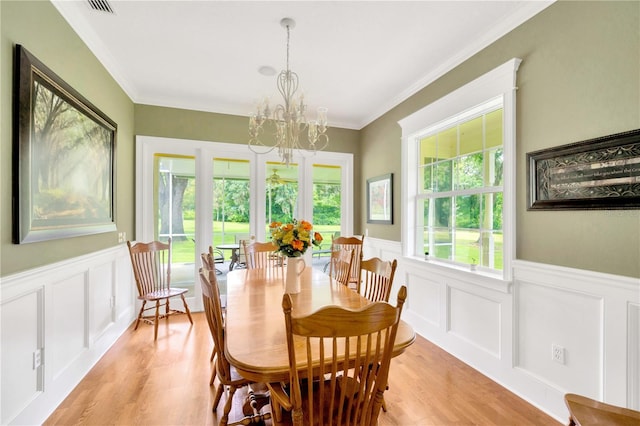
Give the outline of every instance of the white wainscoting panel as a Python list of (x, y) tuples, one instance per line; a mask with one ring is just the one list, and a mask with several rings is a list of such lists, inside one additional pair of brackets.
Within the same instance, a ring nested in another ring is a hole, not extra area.
[(17, 415), (29, 405), (42, 391), (42, 378), (43, 366), (34, 368), (33, 359), (33, 353), (41, 348), (42, 336), (42, 288), (35, 288), (23, 294), (6, 301), (0, 304), (2, 330), (1, 358), (2, 390), (2, 424), (6, 424), (9, 420)]
[(446, 286), (432, 279), (426, 278), (422, 275), (410, 274), (406, 274), (401, 284), (399, 281), (403, 274), (396, 273), (394, 280), (394, 288), (403, 284), (408, 285), (408, 297), (406, 303), (407, 310), (411, 310), (415, 316), (437, 328), (441, 327), (445, 320), (444, 312), (442, 308), (445, 306), (446, 290)]
[(89, 276), (88, 282), (90, 299), (89, 306), (91, 306), (90, 317), (90, 342), (97, 340), (114, 321), (114, 316), (115, 296), (114, 292), (115, 284), (113, 278), (113, 267), (112, 262), (90, 268), (88, 272)]
[[(566, 422), (567, 412), (562, 399), (564, 392), (569, 391), (601, 399), (605, 402), (640, 409), (640, 280), (623, 277), (521, 261), (514, 261), (513, 284), (467, 270), (457, 270), (419, 259), (402, 257), (400, 243), (366, 237), (363, 253), (366, 258), (376, 256), (385, 260), (398, 259), (392, 299), (400, 285), (408, 285), (408, 299), (403, 317), (418, 333), (562, 422)], [(2, 379), (1, 424), (41, 424), (135, 318), (135, 290), (126, 246), (120, 245), (110, 249), (7, 277), (0, 284)], [(565, 364), (555, 363), (551, 357), (551, 342), (565, 347)], [(43, 348), (43, 366), (33, 369), (32, 356), (39, 348)]]
[(449, 332), (461, 339), (466, 341), (480, 349), (485, 351), (496, 358), (500, 358), (500, 305), (494, 301), (456, 288), (451, 288), (449, 300)]
[[(609, 403), (634, 409), (640, 409), (640, 280), (631, 278), (517, 260), (513, 262), (513, 282), (507, 282), (468, 270), (444, 267), (436, 262), (402, 256), (400, 243), (366, 237), (363, 251), (365, 257), (380, 257), (386, 260), (397, 259), (398, 264), (392, 297), (402, 283), (408, 285), (408, 298), (403, 317), (421, 335), (563, 423), (568, 415), (563, 399), (565, 391), (581, 394)], [(565, 363), (561, 364), (552, 359), (552, 343), (564, 347)]]
[(629, 318), (628, 339), (629, 343), (628, 352), (628, 369), (630, 381), (627, 383), (628, 401), (628, 406), (636, 410), (640, 410), (640, 304), (636, 303), (629, 303)]
[(48, 358), (52, 363), (46, 367), (50, 368), (54, 380), (58, 378), (66, 368), (72, 365), (74, 361), (88, 347), (87, 332), (86, 326), (88, 322), (86, 316), (86, 281), (84, 272), (70, 276), (65, 280), (57, 282), (51, 284), (52, 290), (51, 302), (48, 306), (52, 320), (50, 326), (49, 340), (51, 344), (47, 346)]
[[(532, 345), (520, 349), (519, 357), (521, 365), (523, 357), (529, 357), (526, 366), (535, 366), (535, 375), (541, 375), (544, 382), (549, 383), (558, 391), (578, 393), (615, 405), (639, 409), (638, 394), (633, 391), (639, 387), (640, 378), (632, 366), (639, 356), (638, 345), (633, 343), (631, 335), (637, 332), (638, 324), (630, 324), (630, 306), (640, 301), (640, 280), (631, 278), (547, 265), (518, 261), (514, 271), (516, 294), (521, 292), (536, 293), (538, 309), (544, 309), (548, 317), (543, 321), (533, 321), (529, 319), (535, 312), (518, 310), (518, 324), (527, 324), (527, 334), (535, 333), (537, 340)], [(551, 362), (549, 352), (545, 356), (543, 347), (551, 344), (544, 336), (551, 334), (556, 341), (566, 349), (567, 359), (564, 366)], [(528, 305), (529, 301), (522, 297), (517, 303)], [(528, 353), (535, 350), (541, 351), (540, 355)], [(541, 365), (546, 362), (550, 363), (546, 369)], [(534, 356), (541, 358), (536, 361), (530, 359)], [(519, 325), (518, 332), (525, 332)]]
[[(55, 409), (134, 320), (134, 286), (127, 246), (122, 244), (111, 248), (2, 278), (0, 285), (0, 303), (2, 330), (0, 345), (2, 358), (2, 393), (0, 411), (1, 424), (42, 424)], [(41, 350), (41, 367), (33, 369), (33, 352)]]
[(131, 262), (128, 250), (116, 258), (113, 264), (115, 280), (115, 320), (120, 322), (123, 318), (127, 319), (131, 317), (132, 313), (132, 309), (135, 310), (135, 305), (137, 298), (137, 291), (134, 282), (133, 272), (131, 266)]
[[(602, 297), (544, 284), (518, 280), (516, 284), (516, 302), (518, 323), (516, 333), (518, 337), (515, 365), (544, 381), (552, 384), (567, 392), (577, 390), (602, 400), (603, 346), (603, 308)], [(564, 364), (552, 360), (552, 345), (557, 345), (564, 349)], [(587, 370), (591, 374), (579, 374)]]

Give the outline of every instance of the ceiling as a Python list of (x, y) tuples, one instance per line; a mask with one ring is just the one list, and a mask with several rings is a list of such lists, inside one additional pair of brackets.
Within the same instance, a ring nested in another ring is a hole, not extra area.
[(275, 76), (264, 76), (257, 70), (267, 65), (278, 71), (286, 67), (286, 30), (279, 25), (282, 18), (291, 17), (297, 22), (290, 39), (290, 68), (298, 74), (311, 120), (318, 106), (328, 107), (329, 126), (360, 129), (414, 93), (548, 6), (552, 1), (210, 1), (109, 0), (113, 13), (93, 10), (87, 0), (51, 0), (55, 6), (135, 103), (248, 116), (263, 97), (270, 96), (272, 105), (280, 102)]

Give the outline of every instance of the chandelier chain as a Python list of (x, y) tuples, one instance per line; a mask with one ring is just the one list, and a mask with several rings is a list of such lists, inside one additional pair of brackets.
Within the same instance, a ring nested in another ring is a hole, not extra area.
[(290, 48), (290, 26), (288, 25), (286, 26), (287, 34), (286, 54), (286, 69), (288, 73), (290, 70), (289, 56)]

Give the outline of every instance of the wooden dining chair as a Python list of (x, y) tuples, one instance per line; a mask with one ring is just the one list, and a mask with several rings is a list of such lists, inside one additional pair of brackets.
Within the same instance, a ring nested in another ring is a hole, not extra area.
[[(397, 267), (397, 260), (389, 261), (384, 261), (376, 257), (370, 259), (362, 260), (361, 265), (361, 270), (360, 279), (356, 291), (371, 302), (382, 301), (388, 302), (392, 288), (395, 271)], [(383, 398), (382, 408), (385, 413), (387, 411), (386, 404)]]
[(569, 411), (569, 426), (605, 425), (610, 426), (635, 426), (640, 425), (640, 412), (635, 410), (625, 408), (608, 404), (580, 395), (568, 393), (564, 396), (565, 403)]
[(250, 244), (255, 242), (255, 236), (248, 234), (235, 234), (235, 240), (238, 245), (238, 250), (237, 255), (238, 257), (235, 268), (242, 267), (246, 267), (247, 265), (245, 253), (243, 248), (245, 244)]
[(331, 252), (329, 264), (329, 276), (334, 280), (348, 287), (354, 254), (354, 250), (336, 250)]
[[(186, 313), (192, 325), (193, 322), (190, 311), (184, 296), (188, 289), (171, 287), (171, 237), (166, 244), (159, 241), (132, 244), (131, 241), (127, 241), (135, 280), (138, 292), (138, 299), (143, 302), (137, 318), (134, 330), (137, 330), (140, 320), (154, 325), (154, 340), (157, 340), (159, 320), (173, 315)], [(170, 301), (171, 297), (181, 297), (185, 311), (170, 308)], [(155, 309), (155, 315), (145, 315), (145, 311)], [(154, 306), (146, 307), (147, 302), (153, 302)], [(161, 306), (165, 306), (164, 313), (160, 313)]]
[(361, 269), (360, 280), (356, 291), (364, 297), (373, 302), (378, 301), (388, 301), (391, 292), (395, 271), (397, 267), (397, 260), (389, 261), (384, 261), (376, 257), (361, 261)]
[(285, 318), (290, 374), (289, 391), (281, 384), (268, 384), (271, 393), (272, 411), (277, 421), (282, 420), (282, 409), (290, 411), (294, 426), (332, 424), (375, 425), (381, 408), (383, 394), (386, 388), (394, 343), (402, 310), (407, 294), (406, 286), (402, 286), (397, 296), (397, 307), (384, 302), (375, 302), (357, 310), (346, 309), (336, 306), (326, 306), (306, 316), (297, 317), (292, 308), (292, 300), (289, 294), (284, 294), (282, 304)]
[(225, 330), (221, 306), (219, 289), (215, 272), (201, 268), (199, 274), (201, 284), (204, 310), (214, 342), (215, 356), (215, 371), (219, 382), (214, 399), (212, 411), (216, 411), (224, 391), (228, 389), (226, 402), (223, 411), (223, 415), (219, 422), (220, 425), (228, 425), (228, 419), (235, 393), (238, 389), (248, 386), (248, 395), (252, 412), (240, 420), (229, 425), (246, 425), (260, 422), (271, 418), (271, 412), (262, 412), (261, 408), (269, 403), (269, 397), (267, 393), (256, 393), (251, 386), (255, 383), (239, 375), (234, 366), (229, 363), (224, 352)]
[(218, 249), (214, 249), (213, 246), (209, 246), (207, 256), (205, 256), (205, 253), (201, 254), (201, 258), (203, 263), (203, 267), (205, 267), (208, 269), (215, 270), (216, 274), (223, 274), (216, 266), (218, 264), (224, 264), (225, 258), (224, 260), (224, 255), (222, 251)]
[(355, 236), (347, 237), (343, 236), (333, 237), (331, 247), (331, 251), (340, 250), (354, 250), (353, 259), (349, 281), (349, 287), (356, 289), (360, 279), (360, 264), (363, 258), (363, 251), (364, 235), (361, 236)]
[[(202, 269), (206, 272), (212, 272), (219, 273), (215, 267), (215, 263), (212, 252), (210, 247), (209, 251), (201, 254)], [(214, 362), (216, 353), (215, 346), (215, 339), (214, 344), (210, 358), (210, 360), (213, 364), (212, 372), (210, 380), (210, 386), (213, 386), (216, 375), (216, 363)], [(210, 319), (207, 315), (207, 320), (209, 323), (209, 327), (213, 335), (213, 327), (210, 321)], [(224, 308), (221, 303), (221, 307), (223, 312), (223, 322), (224, 320)]]
[[(201, 263), (203, 268), (207, 270), (215, 271), (218, 276), (222, 273), (214, 266), (220, 261), (217, 260), (219, 255), (215, 252), (220, 252), (220, 250), (215, 250), (210, 245), (208, 252), (201, 254)], [(225, 298), (223, 296), (222, 301), (222, 310), (224, 315), (226, 308)]]
[(244, 240), (243, 249), (246, 260), (247, 269), (262, 269), (273, 272), (282, 272), (283, 260), (277, 251), (278, 247), (271, 242), (255, 242), (249, 243)]

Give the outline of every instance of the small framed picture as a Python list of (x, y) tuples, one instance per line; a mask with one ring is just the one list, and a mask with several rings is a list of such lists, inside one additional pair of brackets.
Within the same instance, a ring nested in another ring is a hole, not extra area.
[(367, 180), (367, 223), (382, 224), (393, 224), (393, 175), (392, 173), (368, 179)]

